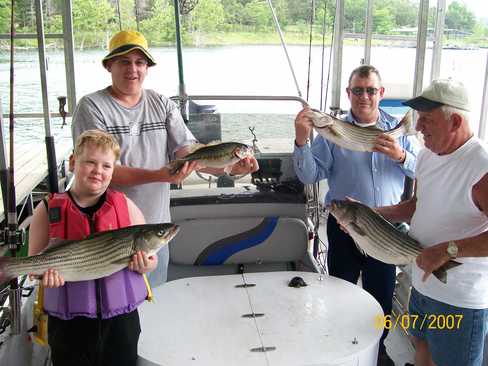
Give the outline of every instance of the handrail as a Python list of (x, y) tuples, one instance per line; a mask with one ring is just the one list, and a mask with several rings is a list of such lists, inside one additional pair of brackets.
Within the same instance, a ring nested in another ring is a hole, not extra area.
[[(222, 100), (245, 101), (295, 101), (300, 103), (303, 105), (309, 105), (302, 97), (296, 96), (279, 96), (257, 95), (189, 95), (186, 97), (190, 100)], [(180, 100), (180, 96), (174, 96), (170, 98), (173, 100)]]
[[(38, 37), (36, 33), (23, 33), (19, 34), (15, 34), (13, 38), (16, 39), (37, 39), (37, 37)], [(55, 33), (51, 33), (49, 34), (45, 34), (45, 38), (59, 39), (63, 39), (63, 34)], [(10, 39), (10, 35), (8, 34), (0, 34), (0, 39)]]
[[(36, 113), (32, 112), (34, 113), (16, 113), (15, 112), (14, 117), (19, 118), (37, 118), (41, 119), (44, 118), (44, 113)], [(62, 118), (63, 117), (60, 113), (56, 113), (50, 112), (50, 116), (53, 117), (58, 117)], [(2, 116), (5, 118), (9, 117), (9, 113), (4, 113)], [(68, 113), (64, 116), (72, 117), (72, 113)]]

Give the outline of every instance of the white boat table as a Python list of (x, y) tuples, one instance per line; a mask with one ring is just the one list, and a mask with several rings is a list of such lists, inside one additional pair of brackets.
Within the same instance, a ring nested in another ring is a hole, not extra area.
[[(266, 272), (232, 275), (187, 278), (169, 282), (153, 290), (155, 299), (153, 303), (146, 302), (139, 307), (142, 331), (139, 343), (139, 365), (183, 366), (187, 365), (204, 366), (256, 365), (271, 366), (299, 365), (316, 366), (375, 366), (381, 329), (375, 329), (374, 318), (383, 315), (381, 307), (372, 296), (359, 287), (334, 277), (307, 272)], [(294, 276), (300, 276), (307, 283), (306, 287), (294, 288), (287, 285)]]

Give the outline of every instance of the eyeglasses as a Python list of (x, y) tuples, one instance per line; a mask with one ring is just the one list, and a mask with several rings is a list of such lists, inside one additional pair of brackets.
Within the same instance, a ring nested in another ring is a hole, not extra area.
[(133, 62), (129, 59), (123, 58), (113, 61), (123, 67), (127, 67), (133, 64), (138, 68), (142, 68), (148, 65), (148, 64), (147, 60), (143, 59), (138, 59)]
[(371, 96), (376, 95), (380, 89), (381, 88), (369, 87), (364, 88), (362, 87), (355, 87), (348, 89), (356, 96), (362, 96), (365, 91), (369, 96)]

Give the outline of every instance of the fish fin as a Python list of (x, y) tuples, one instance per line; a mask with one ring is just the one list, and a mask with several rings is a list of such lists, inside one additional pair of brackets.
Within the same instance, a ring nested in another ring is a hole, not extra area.
[(312, 110), (305, 114), (305, 116), (311, 120), (314, 126), (314, 127), (321, 128), (333, 126), (335, 117), (332, 116), (326, 113), (313, 109)]
[(219, 140), (213, 140), (204, 145), (205, 146), (212, 146), (220, 144), (222, 142)]
[(232, 165), (227, 165), (224, 167), (224, 171), (226, 174), (230, 174), (232, 170)]
[(182, 167), (186, 161), (185, 159), (176, 159), (172, 161), (167, 165), (167, 167), (171, 175), (173, 175), (177, 173)]
[(357, 241), (353, 239), (353, 241), (356, 246), (358, 250), (362, 255), (367, 257), (368, 255), (363, 249), (357, 242)]
[(405, 135), (413, 135), (417, 134), (413, 121), (413, 113), (411, 109), (404, 115), (404, 116), (397, 127), (395, 128), (401, 128), (405, 131)]
[(362, 236), (366, 236), (367, 235), (362, 228), (359, 227), (356, 223), (352, 222), (350, 224), (353, 228), (355, 232)]
[(188, 154), (190, 154), (198, 150), (203, 147), (207, 146), (207, 145), (200, 143), (196, 143), (191, 145), (188, 147)]
[(451, 260), (436, 270), (432, 272), (435, 277), (440, 281), (445, 284), (447, 283), (447, 271), (458, 266), (462, 264), (456, 261)]

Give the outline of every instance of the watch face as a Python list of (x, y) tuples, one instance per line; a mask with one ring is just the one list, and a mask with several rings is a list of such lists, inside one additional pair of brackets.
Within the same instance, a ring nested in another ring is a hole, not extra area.
[(453, 242), (449, 242), (447, 249), (447, 253), (448, 253), (450, 257), (454, 258), (456, 257), (458, 253), (458, 249), (457, 245)]

